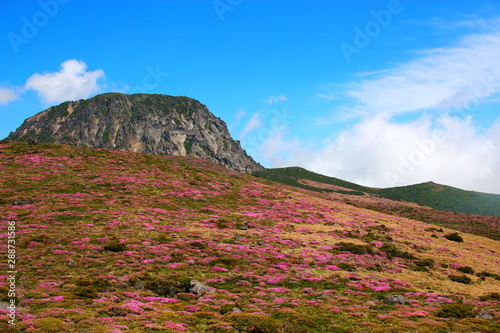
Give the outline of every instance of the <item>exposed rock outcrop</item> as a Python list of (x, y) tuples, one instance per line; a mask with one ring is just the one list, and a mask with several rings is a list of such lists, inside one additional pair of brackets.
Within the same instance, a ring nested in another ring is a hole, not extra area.
[(161, 155), (173, 155), (197, 157), (208, 160), (236, 171), (250, 173), (264, 169), (261, 165), (255, 162), (241, 147), (239, 142), (232, 139), (224, 122), (208, 111), (207, 107), (196, 100), (186, 97), (175, 97), (163, 95), (136, 94), (128, 95), (117, 93), (109, 93), (96, 96), (90, 99), (63, 103), (43, 111), (28, 119), (14, 132), (7, 138), (14, 141), (34, 141), (67, 144), (87, 147), (106, 148)]

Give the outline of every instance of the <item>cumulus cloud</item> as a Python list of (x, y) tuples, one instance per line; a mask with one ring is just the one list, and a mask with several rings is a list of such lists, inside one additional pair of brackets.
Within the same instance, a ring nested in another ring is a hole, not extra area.
[(72, 59), (62, 63), (58, 72), (44, 73), (41, 74), (37, 73), (32, 75), (26, 82), (25, 88), (35, 90), (45, 103), (55, 103), (70, 100), (74, 100), (86, 98), (100, 90), (98, 80), (104, 78), (104, 70), (87, 71), (87, 65), (82, 61)]
[[(500, 193), (500, 117), (495, 123), (480, 127), (474, 121), (474, 109), (481, 112), (481, 106), (499, 101), (500, 91), (500, 24), (490, 24), (488, 31), (467, 35), (453, 46), (410, 52), (412, 59), (388, 69), (359, 73), (349, 83), (331, 84), (318, 96), (325, 102), (331, 101), (335, 107), (332, 113), (316, 121), (316, 125), (327, 125), (348, 119), (357, 120), (356, 124), (332, 136), (313, 150), (302, 145), (286, 159), (274, 160), (274, 166), (299, 165), (314, 171), (369, 186), (378, 187), (398, 186), (430, 181), (478, 191)], [(458, 22), (457, 25), (480, 28), (486, 26), (483, 21)], [(398, 116), (411, 114), (414, 121), (398, 122)]]
[(14, 89), (2, 87), (0, 87), (0, 104), (6, 104), (17, 99), (18, 97), (17, 93), (14, 90)]
[(326, 140), (320, 149), (315, 150), (305, 147), (295, 139), (287, 141), (280, 136), (265, 142), (261, 151), (277, 151), (288, 148), (289, 158), (270, 159), (274, 167), (300, 165), (312, 171), (374, 187), (391, 187), (431, 181), (466, 189), (495, 193), (500, 193), (500, 121), (495, 122), (487, 131), (479, 130), (474, 124), (471, 117), (461, 118), (448, 115), (442, 115), (434, 119), (429, 116), (423, 116), (411, 122), (399, 123), (392, 121), (387, 117), (381, 116), (367, 118), (350, 128), (343, 131), (339, 135)]
[(260, 120), (259, 115), (258, 113), (253, 113), (251, 117), (245, 126), (240, 135), (240, 140), (244, 139), (247, 134), (252, 131), (262, 126), (262, 124)]
[(281, 102), (285, 102), (289, 100), (288, 99), (285, 95), (282, 94), (278, 96), (270, 96), (268, 99), (263, 101), (264, 103), (269, 104), (276, 104)]
[[(500, 93), (500, 67), (497, 62), (500, 57), (500, 32), (470, 35), (462, 39), (457, 45), (414, 52), (416, 59), (387, 70), (377, 71), (358, 76), (355, 81), (347, 83), (341, 86), (341, 93), (345, 106), (335, 109), (331, 117), (322, 119), (317, 122), (325, 124), (338, 121), (340, 119), (363, 117), (377, 114), (400, 115), (430, 110), (446, 112), (453, 109), (468, 107)], [(322, 96), (332, 96), (327, 93)]]

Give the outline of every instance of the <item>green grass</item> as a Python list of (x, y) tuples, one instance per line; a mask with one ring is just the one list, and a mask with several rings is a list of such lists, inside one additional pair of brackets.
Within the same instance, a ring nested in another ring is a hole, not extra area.
[[(430, 182), (406, 186), (381, 189), (370, 188), (336, 178), (315, 173), (299, 167), (289, 167), (270, 169), (254, 173), (255, 176), (284, 184), (320, 192), (332, 192), (355, 195), (374, 194), (387, 199), (410, 202), (440, 210), (456, 212), (489, 216), (500, 216), (500, 195), (483, 193), (463, 190), (449, 186), (441, 185)], [(315, 187), (306, 185), (299, 183), (299, 180), (308, 180), (330, 185), (340, 186), (354, 191), (333, 190)]]

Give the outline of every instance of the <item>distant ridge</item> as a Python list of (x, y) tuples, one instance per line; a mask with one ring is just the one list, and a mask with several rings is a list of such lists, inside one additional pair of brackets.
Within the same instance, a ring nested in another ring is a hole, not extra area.
[(41, 142), (65, 144), (87, 147), (105, 148), (160, 155), (190, 156), (207, 160), (236, 171), (250, 173), (264, 169), (261, 165), (254, 161), (241, 147), (239, 142), (232, 139), (224, 122), (209, 112), (206, 106), (191, 98), (162, 95), (107, 93), (85, 100), (65, 102), (41, 112), (28, 119), (14, 132), (9, 135), (7, 140), (28, 142), (33, 140)]
[[(288, 167), (286, 168), (278, 168), (255, 172), (254, 175), (260, 177), (285, 184), (321, 192), (333, 192), (354, 195), (359, 195), (370, 194), (393, 200), (410, 202), (440, 210), (481, 215), (490, 216), (500, 216), (500, 195), (469, 191), (430, 182), (406, 186), (381, 189), (377, 189), (363, 186), (336, 178), (315, 173), (299, 167)], [(336, 186), (336, 188), (327, 188), (314, 183), (314, 182)]]

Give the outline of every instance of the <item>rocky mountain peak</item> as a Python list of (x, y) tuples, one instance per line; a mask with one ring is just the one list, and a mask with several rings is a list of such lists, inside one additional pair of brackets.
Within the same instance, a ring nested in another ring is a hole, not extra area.
[(7, 139), (28, 142), (33, 139), (43, 142), (66, 144), (89, 147), (116, 149), (148, 154), (189, 156), (208, 160), (236, 171), (250, 173), (265, 169), (255, 161), (241, 148), (239, 141), (232, 140), (224, 121), (210, 113), (206, 106), (194, 99), (186, 97), (176, 97), (164, 95), (107, 93), (85, 100), (65, 102), (41, 112), (29, 118), (14, 132), (10, 133)]

